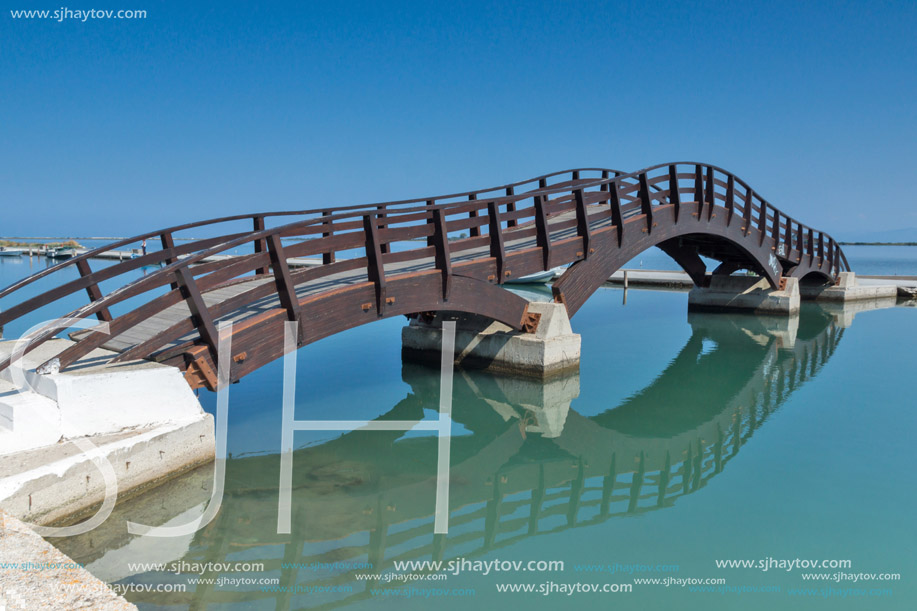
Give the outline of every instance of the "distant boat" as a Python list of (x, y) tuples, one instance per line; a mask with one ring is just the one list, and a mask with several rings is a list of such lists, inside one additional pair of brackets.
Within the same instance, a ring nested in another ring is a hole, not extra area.
[(507, 279), (504, 283), (511, 284), (544, 284), (550, 281), (563, 272), (565, 268), (561, 267), (557, 267), (546, 271), (539, 272), (513, 279)]
[(58, 248), (51, 249), (46, 252), (46, 257), (54, 259), (68, 259), (74, 257), (76, 254), (76, 248)]
[(4, 247), (0, 247), (0, 256), (6, 256), (10, 257), (15, 256), (21, 256), (25, 252), (21, 249), (10, 248)]

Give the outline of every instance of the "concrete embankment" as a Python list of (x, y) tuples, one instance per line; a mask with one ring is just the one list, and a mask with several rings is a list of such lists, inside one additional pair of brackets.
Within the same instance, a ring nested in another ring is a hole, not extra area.
[(105, 584), (42, 538), (24, 523), (0, 510), (0, 568), (0, 605), (0, 609), (11, 611), (47, 609), (91, 609), (95, 611), (129, 611), (138, 609), (114, 592)]
[[(119, 495), (148, 486), (213, 459), (215, 447), (212, 417), (204, 412), (178, 369), (147, 361), (106, 365), (115, 354), (97, 349), (79, 365), (64, 372), (36, 373), (35, 368), (73, 343), (59, 338), (46, 343), (22, 359), (22, 379), (16, 379), (8, 368), (0, 377), (0, 509), (31, 524), (48, 525), (94, 511), (111, 492)], [(12, 353), (15, 342), (0, 342), (0, 357)]]

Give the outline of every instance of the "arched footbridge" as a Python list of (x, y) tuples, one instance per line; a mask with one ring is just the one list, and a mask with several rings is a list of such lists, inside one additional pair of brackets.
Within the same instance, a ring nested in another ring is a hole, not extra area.
[[(507, 280), (566, 265), (567, 269), (553, 284), (553, 296), (572, 316), (611, 274), (637, 255), (655, 245), (671, 257), (702, 287), (708, 280), (705, 258), (719, 262), (712, 274), (728, 274), (741, 269), (755, 271), (777, 289), (786, 276), (830, 282), (850, 267), (839, 245), (831, 236), (797, 221), (772, 205), (734, 174), (708, 164), (680, 162), (659, 165), (631, 173), (595, 168), (563, 171), (500, 187), (443, 196), (357, 206), (231, 216), (167, 228), (108, 244), (41, 271), (0, 291), (0, 299), (34, 294), (0, 313), (0, 327), (84, 292), (89, 303), (61, 317), (67, 319), (95, 317), (107, 323), (107, 332), (80, 332), (71, 336), (77, 341), (57, 356), (65, 369), (101, 347), (116, 351), (113, 363), (147, 358), (180, 367), (193, 387), (215, 388), (220, 322), (232, 321), (229, 380), (235, 381), (283, 355), (284, 322), (297, 321), (299, 346), (381, 318), (445, 310), (481, 314), (521, 331), (535, 331), (539, 317), (528, 312), (528, 301), (501, 287)], [(161, 249), (92, 271), (90, 259), (140, 243), (156, 239)], [(80, 277), (40, 293), (26, 287), (64, 267), (75, 267)], [(30, 350), (58, 335), (68, 322), (49, 324), (31, 334)], [(316, 264), (297, 268), (289, 260), (313, 257)], [(188, 232), (212, 237), (181, 241)], [(137, 270), (158, 267), (139, 278)], [(0, 371), (11, 365), (8, 357), (0, 363)]]

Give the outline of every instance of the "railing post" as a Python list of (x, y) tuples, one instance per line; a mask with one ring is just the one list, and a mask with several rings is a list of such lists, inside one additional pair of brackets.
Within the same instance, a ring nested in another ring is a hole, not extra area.
[(176, 271), (176, 277), (182, 293), (191, 313), (192, 323), (199, 333), (202, 340), (208, 347), (215, 363), (218, 363), (218, 334), (213, 320), (193, 277), (187, 266), (181, 266)]
[(774, 242), (774, 246), (773, 249), (776, 255), (779, 246), (780, 238), (780, 230), (779, 224), (780, 214), (778, 209), (774, 208), (772, 213), (774, 214), (773, 221), (771, 229), (771, 236)]
[(807, 249), (809, 256), (809, 265), (812, 265), (814, 261), (815, 252), (814, 233), (812, 228), (807, 228), (807, 238), (808, 240)]
[(641, 173), (639, 176), (639, 194), (641, 205), (641, 212), (645, 215), (646, 223), (646, 230), (649, 235), (652, 231), (653, 217), (652, 203), (650, 197), (646, 173)]
[(591, 232), (589, 224), (588, 216), (584, 200), (584, 194), (582, 189), (576, 189), (574, 193), (576, 218), (577, 222), (577, 235), (582, 239), (583, 247), (583, 258), (587, 259), (590, 253)]
[[(253, 216), (253, 228), (254, 232), (259, 232), (265, 230), (265, 222), (263, 216)], [(254, 242), (254, 252), (257, 254), (264, 253), (267, 249), (265, 239), (259, 239)], [(264, 275), (268, 273), (268, 268), (266, 265), (255, 270), (255, 275)], [(165, 241), (163, 245), (165, 249)]]
[(488, 203), (488, 214), (490, 245), (490, 256), (495, 258), (496, 264), (497, 284), (504, 284), (504, 272), (505, 250), (499, 208), (495, 200)]
[(551, 269), (551, 247), (550, 236), (546, 214), (544, 208), (544, 196), (537, 194), (534, 198), (536, 233), (536, 243), (542, 249), (543, 261), (543, 269), (546, 271)]
[(623, 218), (617, 181), (609, 183), (609, 197), (611, 217), (612, 224), (616, 227), (619, 247), (621, 246), (623, 238)]
[[(382, 226), (387, 228), (386, 218), (387, 216), (384, 211), (385, 209), (385, 205), (380, 205), (376, 207), (378, 211), (377, 216), (379, 220), (383, 221)], [(389, 243), (380, 242), (380, 252), (383, 254), (387, 254), (389, 251)]]
[[(163, 251), (172, 251), (174, 248), (174, 242), (172, 234), (168, 232), (161, 234), (160, 238)], [(176, 260), (172, 257), (168, 257), (164, 261), (165, 265), (170, 265)], [(175, 290), (179, 288), (179, 284), (173, 281), (170, 285), (171, 290)]]
[(679, 218), (680, 208), (681, 203), (679, 189), (678, 185), (677, 168), (675, 165), (669, 165), (669, 201), (673, 206), (673, 210), (674, 222), (677, 223)]
[(300, 313), (299, 301), (295, 291), (295, 287), (291, 279), (289, 268), (279, 235), (275, 233), (270, 236), (268, 240), (269, 255), (279, 299), (281, 304), (287, 312), (288, 321), (298, 321)]
[(725, 203), (725, 207), (727, 211), (726, 225), (729, 226), (732, 220), (734, 212), (734, 176), (730, 174), (728, 177)]
[(801, 223), (797, 223), (797, 243), (798, 255), (797, 262), (801, 262), (804, 252), (804, 240), (803, 227)]
[(824, 234), (820, 231), (818, 235), (818, 252), (819, 262), (818, 267), (821, 268), (824, 262)]
[[(328, 231), (324, 231), (322, 234), (323, 239), (333, 236), (333, 232), (332, 221), (324, 217), (330, 216), (331, 212), (327, 210), (322, 212), (323, 219), (322, 226), (328, 228)], [(324, 265), (334, 263), (336, 259), (334, 250), (333, 249), (322, 253), (322, 261)]]
[[(434, 221), (432, 215), (428, 210), (426, 213), (426, 224), (432, 225)], [(434, 239), (432, 234), (427, 237), (427, 246), (434, 246)], [(427, 200), (425, 205), (426, 205), (428, 209), (435, 206), (435, 200)]]
[(828, 273), (830, 274), (834, 273), (834, 239), (829, 237), (828, 245), (827, 249), (828, 269)]
[[(601, 179), (604, 180), (608, 178), (609, 177), (609, 173), (607, 170), (603, 170), (601, 175)], [(608, 191), (608, 183), (604, 183), (600, 185), (600, 191)]]
[(697, 218), (700, 222), (703, 211), (704, 194), (702, 165), (696, 165), (695, 170), (695, 191), (694, 195), (697, 208)]
[(788, 259), (792, 248), (793, 244), (792, 231), (791, 227), (792, 223), (791, 219), (787, 216), (785, 219), (785, 233), (784, 242), (786, 249), (786, 255)]
[[(516, 202), (512, 200), (506, 202), (506, 208), (508, 213), (516, 211)], [(507, 222), (507, 228), (517, 227), (517, 219), (509, 219)], [(511, 186), (506, 188), (506, 196), (511, 197), (515, 195), (514, 189), (515, 188)]]
[(745, 206), (743, 217), (744, 217), (744, 235), (748, 236), (751, 230), (753, 219), (753, 209), (754, 193), (751, 188), (747, 188)]
[(766, 201), (762, 199), (761, 202), (759, 217), (759, 246), (763, 245), (767, 232), (767, 207), (768, 205)]
[[(472, 226), (469, 230), (470, 237), (475, 237), (480, 236), (480, 226)], [(478, 218), (478, 209), (472, 209), (469, 213), (469, 218)], [(477, 201), (477, 194), (470, 194), (468, 197), (469, 201)]]
[(708, 166), (706, 184), (706, 196), (707, 200), (706, 202), (708, 206), (707, 213), (708, 220), (712, 219), (712, 216), (715, 203), (715, 191), (714, 170), (712, 166)]
[(441, 271), (442, 277), (442, 289), (443, 301), (448, 301), (449, 295), (451, 288), (452, 273), (450, 252), (448, 238), (448, 231), (442, 209), (433, 209), (434, 229), (435, 263), (436, 268)]
[(367, 268), (368, 280), (374, 284), (375, 291), (377, 315), (381, 317), (384, 312), (386, 285), (384, 268), (382, 260), (382, 254), (379, 245), (375, 219), (373, 215), (368, 214), (363, 216), (365, 239), (365, 249), (367, 260)]
[[(100, 301), (103, 297), (97, 283), (94, 282), (85, 288), (91, 302)], [(81, 277), (86, 277), (92, 274), (90, 266), (86, 259), (78, 259), (76, 265)], [(112, 319), (109, 309), (103, 306), (96, 314), (97, 319), (104, 322), (110, 322)]]

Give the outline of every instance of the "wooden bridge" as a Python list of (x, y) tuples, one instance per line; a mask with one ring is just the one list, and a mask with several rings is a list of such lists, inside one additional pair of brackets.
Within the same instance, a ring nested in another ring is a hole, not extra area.
[[(627, 173), (604, 169), (569, 170), (495, 188), (437, 197), (346, 207), (232, 216), (167, 228), (109, 244), (37, 273), (0, 291), (0, 299), (29, 294), (24, 288), (60, 269), (74, 267), (80, 277), (18, 302), (0, 314), (0, 327), (85, 291), (90, 303), (62, 317), (67, 319), (95, 317), (108, 324), (108, 333), (87, 330), (70, 336), (77, 341), (58, 355), (62, 369), (75, 364), (100, 346), (120, 353), (111, 362), (150, 359), (181, 367), (191, 387), (215, 388), (220, 322), (232, 321), (231, 382), (282, 356), (284, 321), (297, 321), (300, 346), (377, 319), (445, 310), (481, 314), (521, 331), (535, 331), (539, 317), (528, 312), (528, 301), (500, 287), (506, 280), (569, 264), (552, 289), (571, 317), (611, 274), (641, 252), (656, 245), (674, 259), (700, 287), (708, 280), (703, 256), (720, 262), (712, 274), (728, 274), (740, 269), (755, 271), (777, 289), (786, 275), (828, 282), (850, 266), (834, 238), (799, 222), (773, 206), (735, 175), (712, 165), (678, 162)], [(162, 249), (93, 271), (89, 259), (149, 239), (159, 240)], [(69, 323), (58, 321), (34, 332), (29, 350), (58, 335)], [(320, 255), (322, 265), (291, 270), (288, 259)], [(189, 242), (178, 241), (190, 231), (220, 234)], [(138, 279), (137, 271), (150, 265), (160, 268)], [(0, 372), (11, 364), (8, 357), (0, 362)], [(117, 287), (103, 294), (102, 283)]]

